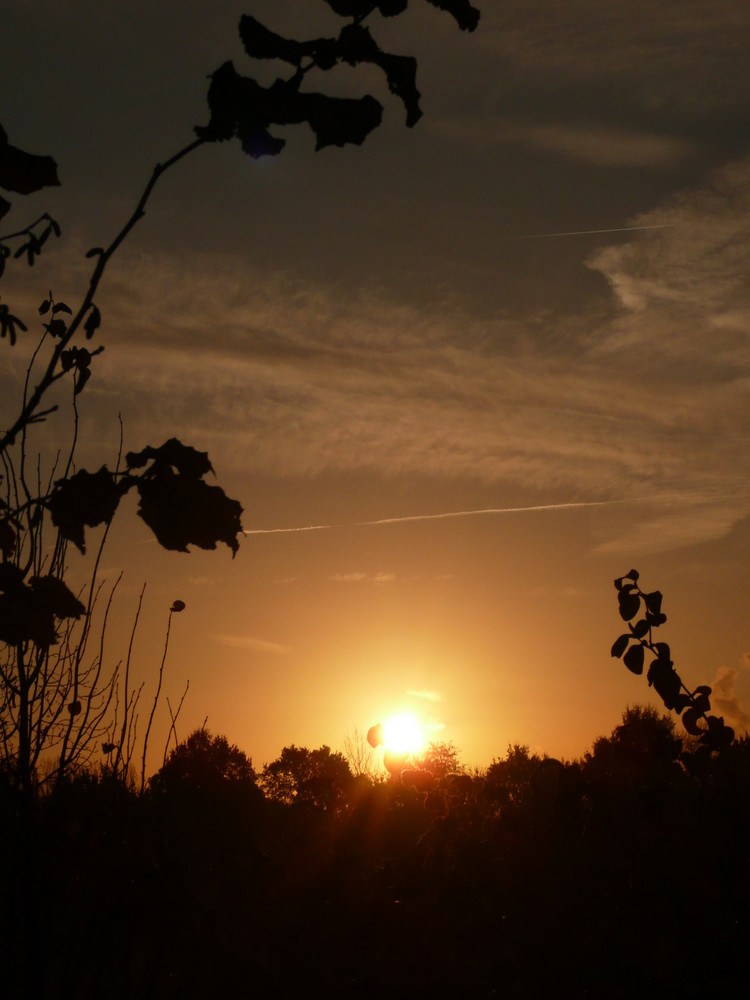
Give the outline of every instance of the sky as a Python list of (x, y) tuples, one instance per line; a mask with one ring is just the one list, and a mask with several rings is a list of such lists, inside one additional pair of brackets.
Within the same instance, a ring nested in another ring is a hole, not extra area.
[[(452, 740), (467, 764), (484, 766), (516, 742), (564, 759), (580, 756), (635, 702), (661, 705), (654, 693), (608, 653), (621, 628), (612, 580), (637, 566), (645, 589), (661, 589), (676, 668), (688, 685), (714, 684), (713, 708), (741, 732), (750, 722), (749, 556), (750, 552), (750, 10), (742, 0), (626, 0), (605, 6), (592, 0), (484, 0), (478, 31), (469, 35), (428, 3), (412, 0), (407, 15), (370, 24), (382, 47), (416, 56), (424, 116), (412, 130), (378, 74), (346, 73), (331, 83), (338, 93), (373, 92), (384, 105), (384, 124), (360, 147), (316, 151), (307, 127), (287, 128), (282, 155), (254, 162), (234, 142), (202, 147), (162, 178), (141, 221), (111, 264), (98, 297), (105, 350), (81, 399), (80, 464), (92, 469), (116, 460), (122, 415), (126, 450), (176, 437), (209, 453), (219, 484), (244, 506), (241, 551), (164, 553), (127, 504), (107, 544), (102, 572), (112, 581), (124, 570), (110, 626), (112, 657), (122, 656), (142, 584), (147, 585), (134, 655), (149, 692), (161, 658), (168, 607), (179, 597), (187, 609), (173, 624), (164, 682), (173, 707), (190, 684), (178, 726), (182, 736), (203, 722), (242, 747), (259, 767), (291, 743), (341, 749), (345, 735), (403, 710), (418, 713), (432, 738)], [(128, 217), (153, 168), (191, 140), (193, 126), (207, 123), (207, 76), (226, 60), (252, 75), (235, 27), (244, 12), (296, 37), (327, 34), (336, 20), (322, 0), (292, 2), (3, 0), (2, 122), (12, 144), (55, 157), (62, 186), (15, 201), (1, 232), (49, 210), (63, 230), (32, 271), (16, 263), (2, 280), (2, 297), (30, 328), (16, 349), (0, 343), (0, 412), (6, 421), (18, 396), (42, 297), (79, 301), (88, 283), (87, 249), (108, 243)], [(70, 438), (69, 414), (44, 429), (39, 448)], [(268, 82), (281, 67), (264, 65), (258, 77)]]

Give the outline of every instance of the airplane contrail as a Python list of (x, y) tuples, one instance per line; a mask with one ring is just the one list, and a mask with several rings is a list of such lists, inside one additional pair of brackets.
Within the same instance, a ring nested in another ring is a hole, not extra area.
[(526, 240), (562, 237), (616, 233), (649, 230), (665, 228), (671, 228), (673, 224), (656, 224), (650, 225), (598, 229), (579, 231), (559, 232), (500, 237), (505, 240)]
[(546, 511), (608, 506), (638, 502), (645, 498), (631, 498), (618, 500), (577, 502), (511, 507), (478, 509), (430, 514), (409, 515), (343, 524), (325, 524), (296, 527), (260, 529), (250, 529), (242, 531), (244, 535), (254, 535), (322, 531), (350, 527), (377, 526), (411, 522), (468, 517), (474, 516)]

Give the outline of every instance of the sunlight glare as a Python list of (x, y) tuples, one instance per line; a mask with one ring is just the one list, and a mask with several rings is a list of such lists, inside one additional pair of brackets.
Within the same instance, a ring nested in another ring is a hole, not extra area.
[(410, 713), (404, 713), (391, 717), (383, 724), (383, 736), (386, 749), (396, 753), (416, 754), (424, 750), (426, 742), (422, 727), (416, 717)]

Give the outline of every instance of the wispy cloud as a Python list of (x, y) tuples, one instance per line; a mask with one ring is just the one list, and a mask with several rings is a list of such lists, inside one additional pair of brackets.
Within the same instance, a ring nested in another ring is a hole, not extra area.
[(407, 695), (430, 702), (439, 702), (443, 700), (443, 695), (438, 691), (423, 689), (425, 690), (407, 690)]
[(381, 585), (395, 581), (396, 577), (394, 573), (378, 572), (373, 574), (356, 571), (348, 573), (339, 573), (331, 575), (329, 579), (338, 583), (373, 583)]
[(223, 634), (216, 634), (213, 639), (220, 644), (230, 648), (282, 655), (289, 655), (294, 651), (291, 647), (252, 636)]
[[(325, 472), (369, 472), (382, 476), (413, 474), (511, 484), (550, 496), (549, 503), (612, 503), (639, 499), (637, 537), (659, 549), (723, 535), (750, 510), (750, 435), (744, 430), (750, 399), (750, 291), (744, 278), (750, 269), (750, 159), (728, 165), (706, 184), (626, 223), (644, 230), (593, 255), (588, 265), (610, 283), (613, 313), (521, 319), (477, 317), (466, 306), (439, 304), (430, 312), (364, 289), (356, 304), (323, 285), (304, 285), (277, 271), (254, 275), (252, 302), (247, 299), (248, 267), (243, 260), (143, 256), (121, 266), (122, 296), (114, 295), (107, 311), (115, 327), (133, 327), (133, 308), (123, 289), (140, 287), (137, 342), (112, 342), (98, 360), (90, 399), (95, 408), (129, 406), (124, 414), (129, 447), (141, 447), (154, 426), (162, 426), (210, 452), (216, 466), (245, 475), (313, 476)], [(469, 510), (425, 512), (419, 518), (474, 516)], [(305, 531), (328, 529), (328, 524), (290, 526)], [(364, 523), (399, 523), (399, 517)]]
[(432, 126), (435, 131), (454, 141), (480, 146), (515, 144), (558, 155), (566, 159), (603, 167), (666, 167), (675, 165), (695, 151), (692, 145), (684, 139), (666, 134), (656, 134), (632, 129), (618, 128), (593, 120), (585, 124), (569, 123), (533, 123), (500, 118), (496, 115), (484, 118), (439, 120)]

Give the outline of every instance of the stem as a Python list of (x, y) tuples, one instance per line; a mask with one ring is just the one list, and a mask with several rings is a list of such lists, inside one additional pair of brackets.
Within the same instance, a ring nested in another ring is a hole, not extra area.
[(105, 249), (97, 251), (99, 257), (89, 283), (89, 287), (82, 303), (64, 335), (57, 342), (44, 373), (29, 397), (24, 399), (21, 412), (13, 424), (0, 439), (0, 452), (4, 451), (13, 444), (17, 436), (33, 419), (37, 409), (45, 393), (56, 379), (56, 369), (61, 355), (77, 332), (93, 303), (93, 299), (108, 263), (113, 255), (137, 223), (144, 217), (146, 205), (153, 190), (161, 176), (178, 162), (205, 142), (206, 140), (199, 138), (189, 144), (175, 154), (163, 164), (157, 164), (131, 216), (109, 246)]

